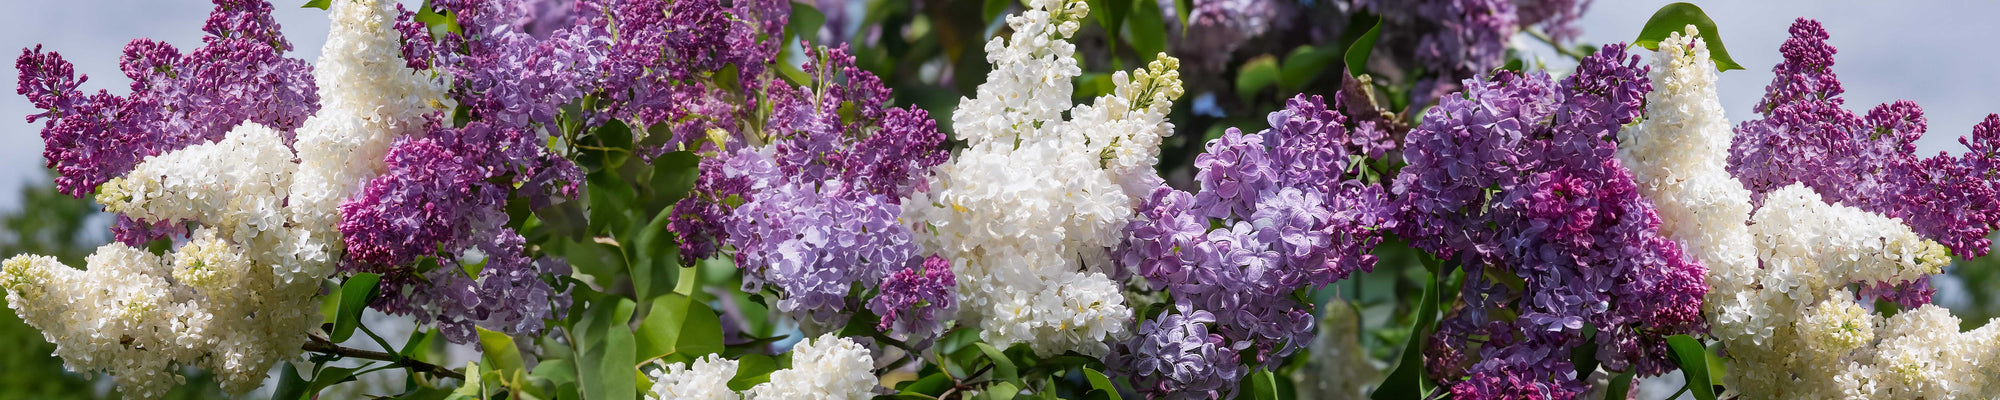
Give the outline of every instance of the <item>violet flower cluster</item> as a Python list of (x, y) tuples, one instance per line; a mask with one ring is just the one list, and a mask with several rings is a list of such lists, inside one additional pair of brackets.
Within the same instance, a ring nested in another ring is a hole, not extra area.
[[(203, 45), (186, 54), (171, 44), (142, 38), (128, 42), (120, 59), (120, 70), (131, 80), (129, 93), (121, 97), (102, 90), (90, 95), (77, 89), (90, 77), (75, 75), (73, 66), (57, 52), (43, 52), (40, 46), (24, 50), (15, 64), (20, 73), (16, 91), (44, 112), (26, 117), (29, 122), (42, 121), (46, 165), (60, 174), (55, 180), (58, 191), (81, 198), (112, 178), (124, 175), (143, 159), (198, 143), (223, 140), (226, 131), (246, 121), (278, 129), (289, 143), (296, 128), (319, 109), (318, 91), (307, 62), (284, 55), (293, 48), (280, 32), (269, 3), (252, 0), (215, 0), (216, 7), (203, 26)], [(135, 246), (180, 230), (169, 222), (141, 223), (119, 215), (113, 230), (116, 239)]]
[(1458, 264), (1466, 271), (1459, 297), (1465, 304), (1446, 315), (1426, 350), (1426, 366), (1460, 399), (1537, 397), (1572, 398), (1585, 389), (1571, 363), (1569, 348), (1586, 344), (1586, 326), (1596, 328), (1597, 359), (1609, 370), (1654, 375), (1670, 370), (1664, 337), (1701, 331), (1705, 267), (1657, 232), (1660, 221), (1651, 203), (1638, 195), (1632, 174), (1614, 157), (1616, 132), (1640, 114), (1642, 98), (1653, 86), (1622, 44), (1614, 44), (1583, 60), (1576, 73), (1557, 83), (1544, 72), (1517, 73), (1505, 70), (1489, 78), (1467, 80), (1465, 94), (1445, 97), (1405, 139), (1405, 166), (1393, 186), (1401, 201), (1398, 233), (1418, 248)]
[(1233, 393), (1242, 377), (1257, 369), (1275, 369), (1282, 359), (1311, 343), (1314, 332), (1312, 306), (1295, 298), (1299, 289), (1318, 289), (1360, 271), (1371, 271), (1377, 259), (1368, 252), (1381, 240), (1379, 232), (1396, 227), (1394, 204), (1380, 185), (1360, 181), (1361, 160), (1380, 157), (1389, 148), (1385, 133), (1370, 124), (1352, 126), (1318, 96), (1300, 96), (1289, 100), (1285, 109), (1270, 114), (1271, 129), (1247, 135), (1233, 128), (1207, 144), (1207, 151), (1196, 159), (1201, 190), (1193, 194), (1163, 186), (1155, 188), (1127, 229), (1128, 237), (1115, 256), (1128, 271), (1172, 295), (1173, 307), (1163, 315), (1142, 323), (1135, 338), (1115, 346), (1109, 364), (1131, 375), (1138, 390), (1157, 397), (1221, 398)]
[(769, 118), (741, 137), (719, 136), (701, 147), (716, 153), (702, 161), (694, 192), (673, 206), (670, 229), (680, 236), (683, 257), (691, 261), (720, 253), (730, 255), (744, 274), (744, 291), (757, 292), (769, 288), (778, 294), (775, 306), (813, 329), (836, 330), (864, 307), (855, 286), (879, 294), (864, 306), (881, 317), (879, 324), (891, 338), (923, 347), (943, 332), (945, 322), (955, 312), (954, 277), (947, 261), (919, 255), (909, 227), (898, 222), (902, 200), (924, 185), (929, 169), (945, 161), (944, 137), (923, 109), (888, 107), (890, 91), (873, 75), (858, 68), (845, 47), (813, 50), (805, 67), (810, 82), (796, 87), (774, 84), (763, 90), (764, 102), (770, 104)]
[[(1726, 169), (1751, 190), (1755, 204), (1761, 205), (1764, 194), (1794, 183), (1801, 183), (1817, 192), (1825, 202), (1855, 207), (1869, 212), (1903, 220), (1921, 235), (1944, 245), (1966, 260), (1987, 254), (1992, 243), (1986, 236), (2000, 225), (2000, 166), (1999, 139), (1989, 132), (1959, 139), (1970, 150), (1960, 157), (1942, 154), (1920, 159), (1913, 144), (1928, 128), (1921, 108), (1906, 99), (1878, 105), (1862, 116), (1844, 109), (1843, 89), (1832, 69), (1836, 49), (1825, 42), (1829, 36), (1817, 21), (1799, 19), (1791, 26), (1791, 36), (1780, 48), (1785, 60), (1773, 68), (1775, 76), (1755, 110), (1764, 118), (1738, 124)], [(1926, 277), (1906, 282), (1880, 282), (1864, 292), (1910, 306), (1929, 303), (1932, 292)]]

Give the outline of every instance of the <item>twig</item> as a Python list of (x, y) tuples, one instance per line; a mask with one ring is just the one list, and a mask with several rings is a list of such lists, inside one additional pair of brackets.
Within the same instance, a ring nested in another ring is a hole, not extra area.
[(391, 353), (342, 347), (316, 335), (311, 335), (309, 341), (303, 345), (303, 350), (313, 352), (336, 355), (345, 358), (354, 358), (390, 362), (410, 369), (416, 372), (424, 373), (461, 380), (465, 379), (464, 374), (458, 371)]
[(1562, 45), (1546, 33), (1538, 29), (1527, 29), (1526, 32), (1532, 37), (1551, 47), (1559, 53), (1577, 60), (1582, 60), (1590, 56), (1574, 48), (1568, 48)]

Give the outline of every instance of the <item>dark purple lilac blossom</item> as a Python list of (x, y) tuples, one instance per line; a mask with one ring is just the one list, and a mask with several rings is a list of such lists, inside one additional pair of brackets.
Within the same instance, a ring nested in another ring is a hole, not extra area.
[(956, 279), (949, 260), (934, 255), (918, 260), (912, 260), (909, 266), (890, 275), (881, 282), (878, 294), (867, 302), (869, 310), (880, 317), (877, 328), (895, 339), (911, 343), (913, 347), (924, 348), (944, 333), (946, 321), (950, 320), (956, 310)]
[[(1904, 220), (1919, 234), (1944, 245), (1966, 260), (1987, 254), (1992, 243), (1986, 236), (2000, 226), (2000, 172), (1993, 149), (2000, 139), (1995, 115), (1975, 127), (1973, 135), (1959, 139), (1970, 151), (1960, 156), (1941, 154), (1924, 159), (1917, 156), (1914, 143), (1928, 128), (1921, 107), (1903, 99), (1877, 106), (1861, 116), (1844, 108), (1843, 90), (1832, 68), (1837, 50), (1826, 42), (1829, 36), (1816, 20), (1798, 19), (1791, 28), (1791, 37), (1780, 48), (1785, 60), (1773, 68), (1775, 76), (1756, 109), (1763, 118), (1739, 124), (1726, 168), (1752, 192), (1754, 204), (1760, 204), (1765, 193), (1799, 182), (1816, 191), (1825, 200)], [(1863, 295), (1878, 296), (1910, 307), (1931, 302), (1928, 278), (1907, 282), (1878, 282)]]
[[(918, 347), (929, 345), (942, 331), (941, 315), (952, 311), (955, 281), (945, 260), (917, 254), (910, 227), (898, 223), (902, 198), (921, 187), (929, 170), (946, 159), (942, 135), (922, 109), (888, 107), (890, 92), (876, 77), (858, 68), (844, 47), (813, 49), (804, 67), (809, 83), (798, 86), (772, 84), (757, 93), (769, 108), (766, 117), (727, 137), (688, 147), (713, 155), (703, 159), (693, 192), (673, 206), (669, 229), (680, 237), (683, 261), (691, 262), (719, 254), (730, 255), (743, 272), (745, 292), (775, 291), (775, 308), (815, 327), (840, 327), (864, 306), (880, 314), (892, 337)], [(868, 290), (879, 294), (872, 302), (859, 299)]]
[[(205, 22), (203, 45), (186, 54), (170, 44), (139, 38), (126, 45), (119, 67), (131, 81), (128, 95), (118, 96), (102, 90), (90, 95), (77, 89), (89, 77), (76, 75), (71, 64), (55, 52), (44, 53), (39, 46), (24, 51), (15, 64), (20, 73), (16, 91), (44, 112), (27, 116), (27, 122), (42, 121), (46, 164), (60, 174), (55, 180), (59, 191), (77, 197), (91, 193), (104, 182), (127, 173), (143, 159), (194, 144), (221, 140), (229, 129), (246, 121), (265, 125), (281, 131), (289, 142), (294, 129), (319, 108), (317, 91), (308, 62), (284, 56), (292, 48), (271, 16), (272, 5), (262, 1), (215, 0), (216, 7)], [(172, 221), (137, 222), (120, 215), (113, 229), (116, 240), (135, 245), (179, 231)]]
[(1445, 97), (1405, 139), (1406, 165), (1392, 187), (1401, 200), (1397, 233), (1422, 250), (1455, 262), (1466, 271), (1459, 298), (1465, 302), (1442, 319), (1425, 352), (1427, 366), (1459, 399), (1573, 398), (1585, 389), (1570, 363), (1570, 348), (1587, 344), (1584, 332), (1594, 326), (1598, 360), (1610, 371), (1634, 371), (1650, 377), (1670, 370), (1664, 338), (1704, 330), (1699, 305), (1706, 292), (1704, 267), (1656, 231), (1660, 221), (1651, 203), (1640, 196), (1632, 176), (1615, 157), (1617, 129), (1640, 115), (1642, 97), (1652, 89), (1644, 68), (1617, 43), (1582, 61), (1576, 73), (1556, 83), (1544, 72), (1518, 73), (1503, 70), (1493, 77), (1465, 81), (1465, 94)]
[(1139, 207), (1137, 216), (1127, 227), (1127, 240), (1113, 255), (1129, 273), (1144, 278), (1153, 289), (1170, 293), (1175, 309), (1142, 324), (1140, 335), (1114, 347), (1113, 358), (1147, 395), (1213, 398), (1233, 392), (1236, 382), (1253, 370), (1270, 368), (1311, 341), (1315, 324), (1310, 305), (1294, 299), (1297, 290), (1322, 288), (1357, 271), (1372, 270), (1376, 258), (1367, 252), (1380, 241), (1380, 231), (1394, 227), (1393, 205), (1382, 186), (1361, 181), (1361, 161), (1387, 151), (1380, 131), (1354, 126), (1317, 96), (1291, 98), (1286, 109), (1270, 114), (1272, 129), (1248, 135), (1233, 129), (1208, 143), (1208, 152), (1197, 157), (1199, 192), (1192, 194), (1164, 186), (1155, 189)]
[[(544, 274), (567, 275), (568, 265), (558, 260), (528, 258), (522, 237), (506, 225), (507, 215), (503, 210), (511, 189), (501, 183), (547, 159), (515, 150), (532, 148), (541, 137), (518, 129), (475, 121), (462, 128), (433, 127), (426, 135), (401, 138), (385, 156), (389, 170), (366, 184), (360, 193), (342, 203), (340, 229), (347, 249), (346, 269), (384, 274), (382, 295), (371, 305), (387, 313), (414, 315), (420, 323), (433, 324), (453, 343), (468, 343), (477, 338), (474, 326), (512, 334), (539, 334), (544, 320), (559, 318), (571, 300), (540, 277)], [(469, 275), (460, 265), (478, 264), (477, 273)]]

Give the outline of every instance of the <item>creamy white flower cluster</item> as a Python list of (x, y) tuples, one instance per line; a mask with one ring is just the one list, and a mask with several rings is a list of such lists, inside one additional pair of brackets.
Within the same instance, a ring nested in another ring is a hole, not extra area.
[(1642, 194), (1655, 202), (1663, 221), (1662, 232), (1682, 243), (1710, 267), (1705, 312), (1730, 358), (1724, 385), (1744, 398), (1812, 398), (1929, 399), (2000, 398), (2000, 322), (1969, 332), (1959, 332), (1959, 320), (1933, 304), (1885, 318), (1858, 305), (1850, 285), (1858, 283), (1896, 282), (1938, 272), (1951, 258), (1941, 245), (1921, 238), (1900, 220), (1837, 204), (1827, 204), (1808, 188), (1796, 184), (1770, 193), (1753, 217), (1749, 192), (1723, 169), (1732, 132), (1714, 90), (1717, 72), (1704, 43), (1690, 26), (1684, 35), (1676, 34), (1661, 43), (1651, 76), (1656, 90), (1647, 96), (1647, 118), (1621, 138), (1620, 156), (1640, 181)]
[(928, 192), (918, 192), (905, 204), (903, 220), (914, 225), (920, 244), (953, 262), (961, 311), (958, 321), (982, 328), (982, 340), (1001, 346), (1026, 342), (1041, 356), (1073, 351), (1094, 356), (1109, 352), (1105, 341), (1128, 337), (1132, 311), (1124, 303), (1120, 285), (1105, 274), (1113, 267), (1108, 249), (1116, 245), (1137, 204), (1162, 181), (1154, 170), (1161, 139), (1173, 132), (1165, 117), (1182, 91), (1175, 59), (1162, 54), (1144, 69), (1114, 74), (1115, 91), (1089, 105), (1071, 106), (1072, 80), (1081, 74), (1069, 39), (1089, 10), (1083, 0), (1033, 0), (1027, 12), (1006, 19), (1015, 32), (1010, 38), (994, 38), (986, 45), (987, 60), (995, 65), (974, 98), (963, 99), (953, 115), (954, 130), (969, 146), (935, 170)]
[(193, 222), (200, 225), (182, 245), (163, 257), (122, 244), (104, 245), (86, 260), (87, 269), (76, 269), (44, 256), (18, 256), (5, 261), (0, 280), (9, 294), (8, 305), (58, 347), (56, 352), (73, 371), (110, 371), (127, 397), (155, 398), (185, 379), (175, 373), (179, 366), (197, 366), (213, 372), (226, 391), (243, 393), (261, 384), (273, 363), (296, 357), (309, 332), (322, 320), (316, 299), (324, 279), (335, 273), (337, 203), (380, 169), (382, 154), (394, 138), (423, 123), (420, 115), (438, 104), (443, 91), (402, 66), (391, 1), (334, 1), (331, 32), (315, 77), (321, 87), (322, 109), (299, 129), (296, 155), (276, 130), (249, 122), (233, 128), (222, 141), (198, 144), (146, 159), (125, 176), (99, 186), (97, 199), (107, 209), (142, 221)]
[(710, 355), (689, 364), (673, 364), (651, 375), (654, 383), (648, 394), (648, 399), (677, 400), (800, 399), (829, 400), (867, 399), (873, 397), (879, 381), (872, 371), (873, 360), (869, 349), (849, 339), (829, 333), (814, 339), (806, 339), (793, 348), (791, 368), (771, 372), (769, 381), (752, 387), (741, 396), (726, 386), (737, 373), (738, 361)]

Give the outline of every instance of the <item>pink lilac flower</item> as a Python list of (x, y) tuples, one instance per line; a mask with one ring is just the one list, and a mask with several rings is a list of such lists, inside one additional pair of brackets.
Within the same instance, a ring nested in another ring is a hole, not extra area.
[(923, 348), (943, 334), (946, 322), (950, 320), (956, 310), (956, 280), (949, 261), (935, 255), (912, 261), (909, 266), (890, 275), (881, 282), (878, 294), (868, 301), (868, 308), (881, 318), (876, 328), (898, 340), (911, 341), (914, 347)]

